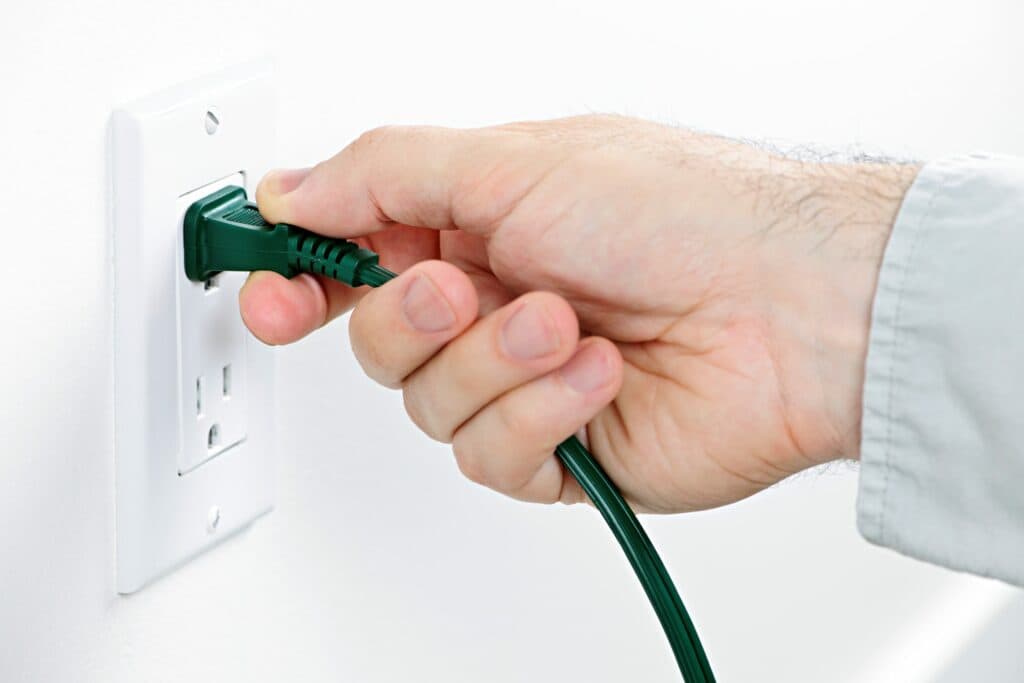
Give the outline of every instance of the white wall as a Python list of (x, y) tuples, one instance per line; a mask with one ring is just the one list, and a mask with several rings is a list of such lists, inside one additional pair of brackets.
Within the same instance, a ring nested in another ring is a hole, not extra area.
[[(466, 125), (598, 110), (635, 114), (737, 134), (822, 142), (926, 156), (981, 148), (1024, 154), (1018, 32), (1024, 14), (1015, 0), (961, 2), (801, 0), (657, 3), (638, 0), (600, 7), (549, 0), (500, 3), (178, 0), (174, 2), (35, 0), (0, 9), (0, 207), (3, 223), (0, 449), (0, 681), (377, 681), (676, 680), (667, 648), (637, 586), (599, 520), (588, 509), (542, 508), (512, 503), (461, 481), (445, 449), (416, 434), (403, 416), (398, 396), (373, 387), (359, 375), (347, 349), (345, 323), (279, 353), (282, 450), (278, 509), (242, 535), (129, 599), (115, 595), (109, 249), (105, 181), (105, 125), (113, 106), (170, 84), (269, 52), (279, 60), (279, 161), (305, 165), (331, 153), (363, 129), (384, 123), (421, 122)], [(1014, 592), (900, 558), (861, 542), (853, 527), (855, 473), (843, 470), (790, 482), (727, 510), (646, 521), (698, 623), (722, 681), (924, 681), (977, 637)], [(1007, 642), (993, 657), (1019, 658)]]

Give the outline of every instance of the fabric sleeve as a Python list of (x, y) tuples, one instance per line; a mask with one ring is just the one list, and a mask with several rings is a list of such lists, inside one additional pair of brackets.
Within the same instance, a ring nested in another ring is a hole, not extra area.
[(857, 508), (858, 526), (865, 539), (922, 560), (1024, 586), (1024, 159), (976, 154), (925, 165), (906, 196), (885, 252), (873, 308), (863, 402), (861, 461)]

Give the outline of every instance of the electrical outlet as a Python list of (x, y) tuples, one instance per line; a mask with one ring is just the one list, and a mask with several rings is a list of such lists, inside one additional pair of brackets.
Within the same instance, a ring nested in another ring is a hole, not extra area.
[(111, 194), (114, 254), (114, 352), (117, 543), (117, 588), (128, 594), (243, 528), (273, 507), (274, 367), (271, 350), (251, 337), (241, 320), (236, 299), (245, 274), (221, 273), (205, 282), (191, 283), (184, 274), (182, 221), (189, 204), (229, 184), (253, 190), (252, 184), (269, 168), (274, 145), (274, 96), (268, 64), (260, 61), (147, 96), (114, 112), (111, 123)]
[[(179, 473), (184, 474), (244, 440), (247, 434), (247, 334), (238, 312), (238, 293), (245, 279), (244, 273), (222, 272), (203, 282), (191, 282), (181, 267), (176, 277), (180, 359), (181, 435), (182, 445), (178, 452)], [(178, 197), (175, 224), (182, 235), (184, 214), (192, 203), (228, 185), (246, 187), (245, 174), (236, 173)], [(183, 262), (183, 244), (179, 241), (178, 250)]]

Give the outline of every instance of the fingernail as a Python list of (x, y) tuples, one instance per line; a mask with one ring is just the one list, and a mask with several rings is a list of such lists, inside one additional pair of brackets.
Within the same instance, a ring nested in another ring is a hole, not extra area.
[(301, 168), (299, 169), (278, 169), (268, 172), (264, 179), (265, 186), (274, 194), (286, 194), (291, 192), (298, 188), (311, 171), (311, 168)]
[(565, 383), (579, 393), (588, 393), (596, 390), (606, 385), (611, 380), (611, 369), (607, 359), (607, 355), (595, 344), (590, 344), (577, 351), (575, 355), (559, 370), (560, 374)]
[(505, 351), (511, 356), (525, 360), (539, 358), (557, 350), (560, 342), (558, 335), (550, 318), (542, 306), (532, 302), (527, 302), (504, 323), (501, 333), (502, 343)]
[(450, 328), (456, 323), (456, 317), (452, 308), (435, 284), (425, 276), (421, 275), (416, 277), (408, 287), (402, 301), (403, 314), (411, 326), (420, 332), (431, 333), (442, 331)]

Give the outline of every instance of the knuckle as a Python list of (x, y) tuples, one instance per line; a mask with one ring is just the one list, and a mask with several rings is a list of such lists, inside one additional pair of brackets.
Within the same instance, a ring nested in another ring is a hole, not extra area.
[(490, 487), (490, 476), (483, 460), (480, 456), (479, 451), (468, 439), (457, 435), (452, 444), (454, 454), (458, 468), (463, 475), (472, 482), (482, 486)]
[[(451, 395), (461, 397), (479, 397), (486, 396), (492, 392), (495, 380), (484, 373), (468, 371), (458, 363), (458, 358), (451, 355), (442, 353), (439, 366), (443, 373)], [(486, 352), (480, 351), (481, 355)]]
[(391, 367), (387, 345), (376, 342), (374, 334), (364, 316), (359, 313), (361, 307), (357, 307), (353, 312), (349, 321), (349, 332), (353, 354), (363, 370), (370, 378), (379, 383), (390, 388), (398, 388), (401, 379)]
[[(525, 441), (521, 434), (505, 433), (500, 428), (491, 432), (489, 438), (482, 438), (478, 429), (460, 429), (455, 433), (452, 444), (457, 463), (462, 474), (475, 483), (507, 495), (516, 495), (532, 476), (532, 471), (527, 471), (519, 456), (522, 443), (529, 443), (527, 436)], [(514, 452), (506, 446), (512, 443), (517, 444)], [(496, 447), (495, 444), (505, 444)]]
[(493, 490), (511, 496), (516, 494), (523, 488), (524, 482), (519, 474), (510, 470), (501, 470), (490, 475), (487, 486)]
[(516, 443), (533, 445), (539, 443), (543, 436), (543, 431), (540, 425), (542, 419), (539, 411), (531, 416), (525, 414), (507, 402), (499, 401), (494, 407), (502, 439), (506, 441), (514, 439)]
[(449, 443), (452, 439), (450, 432), (442, 428), (438, 423), (438, 419), (428, 407), (429, 401), (424, 399), (415, 383), (407, 383), (403, 390), (403, 401), (405, 409), (409, 417), (416, 426), (430, 438), (443, 443)]
[(370, 149), (385, 141), (394, 134), (397, 126), (381, 126), (363, 132), (351, 145), (354, 150), (363, 150)]
[(400, 141), (407, 141), (430, 137), (437, 129), (427, 126), (391, 125), (386, 125), (370, 129), (360, 134), (349, 146), (350, 150), (356, 153), (369, 152), (381, 146)]

